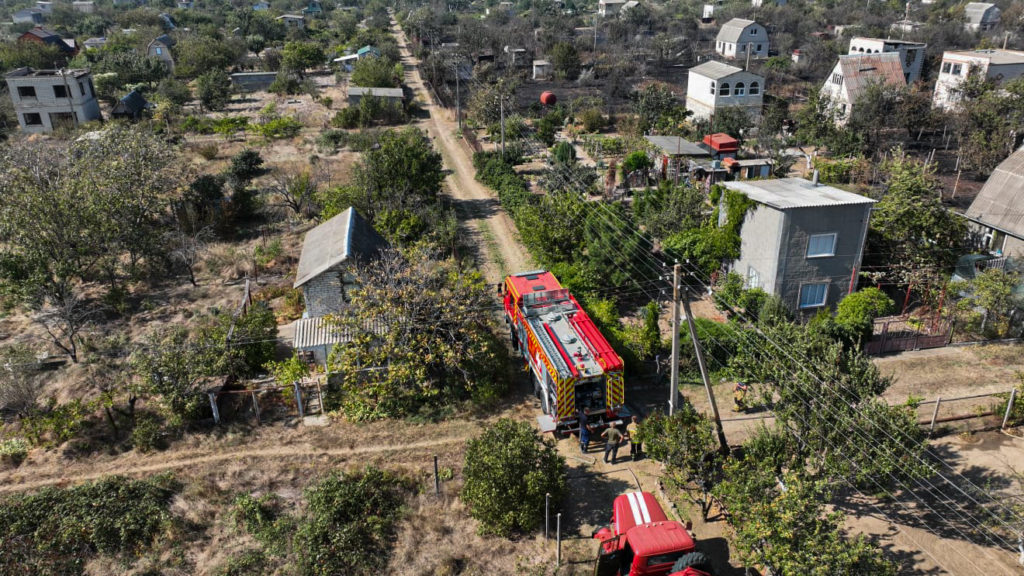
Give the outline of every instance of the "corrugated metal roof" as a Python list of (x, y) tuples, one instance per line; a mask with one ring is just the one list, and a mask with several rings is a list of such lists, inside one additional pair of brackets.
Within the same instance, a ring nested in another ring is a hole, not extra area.
[(296, 288), (329, 269), (354, 257), (369, 259), (374, 257), (389, 245), (360, 214), (351, 207), (309, 231), (305, 237), (294, 284)]
[(1011, 155), (997, 166), (966, 212), (966, 217), (1024, 240), (1024, 147)]
[(391, 98), (403, 98), (404, 94), (402, 88), (374, 87), (368, 87), (350, 86), (348, 89), (348, 96), (371, 96)]
[[(968, 22), (974, 24), (997, 22), (1000, 20), (1000, 11), (993, 3), (972, 2), (965, 5), (964, 11)], [(996, 10), (990, 12), (991, 8), (996, 8)]]
[(848, 96), (848, 102), (855, 103), (863, 93), (870, 85), (880, 83), (887, 86), (904, 86), (906, 82), (898, 52), (887, 52), (889, 53), (843, 55), (839, 57), (839, 65), (840, 71), (843, 76), (843, 84)]
[(720, 62), (716, 61), (708, 61), (692, 68), (688, 71), (714, 80), (718, 80), (743, 71), (741, 68)]
[(873, 199), (825, 185), (815, 185), (811, 181), (800, 178), (785, 178), (781, 179), (753, 181), (735, 181), (723, 183), (727, 188), (741, 192), (753, 201), (781, 210), (801, 208), (866, 204), (875, 203)]
[(757, 22), (750, 20), (734, 18), (724, 24), (716, 37), (716, 41), (720, 41), (736, 43), (740, 40), (743, 32), (746, 28)]
[(999, 65), (1019, 64), (1024, 63), (1024, 52), (1012, 50), (992, 49), (981, 49), (977, 50), (953, 51), (944, 51), (943, 58), (955, 57), (960, 56), (969, 59), (976, 59), (987, 60), (990, 64)]
[(663, 154), (671, 156), (710, 156), (709, 152), (698, 144), (683, 139), (675, 136), (651, 135), (646, 135), (645, 139), (660, 150)]
[[(349, 342), (352, 337), (351, 330), (329, 321), (324, 317), (302, 318), (295, 323), (295, 333), (292, 346), (297, 350), (306, 350)], [(380, 322), (375, 322), (366, 325), (364, 328), (378, 335), (385, 333), (384, 324)]]

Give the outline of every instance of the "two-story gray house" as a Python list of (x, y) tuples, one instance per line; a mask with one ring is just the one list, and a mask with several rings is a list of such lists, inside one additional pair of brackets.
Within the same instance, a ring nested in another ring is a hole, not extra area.
[(808, 318), (822, 309), (834, 308), (841, 299), (855, 290), (872, 208), (875, 200), (801, 178), (785, 178), (773, 180), (725, 182), (723, 186), (743, 194), (755, 203), (747, 213), (740, 232), (741, 240), (740, 257), (729, 265), (730, 270), (744, 276), (748, 288), (760, 288), (781, 298), (784, 303), (800, 317)]
[(48, 132), (60, 127), (74, 127), (86, 122), (102, 119), (89, 70), (81, 69), (37, 70), (26, 67), (9, 72), (5, 77), (19, 124), (23, 131), (35, 133)]
[(307, 232), (300, 257), (294, 287), (302, 289), (306, 307), (306, 317), (317, 317), (341, 312), (347, 304), (346, 292), (357, 282), (352, 270), (358, 262), (366, 263), (374, 259), (389, 245), (357, 211), (351, 207)]

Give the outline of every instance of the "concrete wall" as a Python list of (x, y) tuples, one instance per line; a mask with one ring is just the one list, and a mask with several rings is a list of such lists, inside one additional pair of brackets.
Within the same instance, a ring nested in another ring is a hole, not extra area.
[[(955, 91), (966, 79), (974, 68), (978, 68), (985, 74), (986, 78), (1000, 78), (1001, 83), (1005, 83), (1024, 76), (1024, 63), (1016, 64), (990, 65), (987, 59), (963, 54), (945, 54), (941, 63), (933, 97), (933, 106), (948, 110), (957, 109), (959, 95)], [(954, 75), (953, 70), (959, 64), (959, 73)], [(944, 72), (947, 62), (950, 66), (948, 72)]]
[[(757, 74), (741, 71), (716, 81), (697, 73), (692, 72), (688, 75), (687, 96), (687, 109), (693, 112), (696, 118), (706, 119), (717, 110), (728, 107), (742, 107), (756, 121), (760, 116), (763, 104), (763, 97), (765, 90), (765, 80)], [(742, 83), (744, 87), (744, 95), (736, 95), (735, 90), (738, 83)], [(750, 88), (753, 83), (757, 83), (758, 94), (750, 95)], [(721, 88), (728, 83), (728, 95), (721, 95)]]
[[(70, 75), (45, 75), (41, 76), (7, 77), (8, 89), (22, 130), (32, 133), (51, 132), (59, 122), (60, 114), (74, 114), (74, 121), (80, 124), (102, 118), (90, 76), (74, 77)], [(31, 87), (35, 89), (35, 97), (22, 97), (19, 93), (18, 87)], [(70, 98), (58, 98), (53, 88), (58, 86), (63, 86), (70, 93)], [(40, 124), (28, 124), (27, 118), (32, 114), (39, 114)]]
[[(755, 270), (759, 287), (772, 294), (778, 295), (795, 315), (806, 320), (824, 308), (833, 309), (840, 300), (848, 294), (855, 266), (859, 263), (869, 219), (870, 205), (819, 207), (779, 210), (763, 205), (759, 205), (748, 213), (741, 231), (741, 257), (731, 264), (730, 269), (744, 277), (749, 288), (753, 286), (751, 270)], [(828, 283), (825, 307), (799, 309), (801, 287), (807, 284)], [(807, 252), (810, 235), (836, 233), (835, 256), (808, 258)]]
[[(801, 317), (810, 318), (822, 308), (799, 309), (800, 287), (805, 284), (828, 282), (826, 308), (834, 309), (837, 303), (850, 292), (851, 278), (856, 290), (856, 279), (853, 275), (854, 267), (859, 263), (869, 221), (871, 205), (839, 206), (787, 210), (788, 219), (786, 232), (781, 251), (778, 293), (785, 303)], [(830, 257), (808, 258), (807, 252), (810, 235), (836, 233), (835, 255)]]
[(231, 78), (232, 82), (240, 91), (247, 92), (267, 90), (272, 83), (277, 79), (277, 72), (262, 72), (260, 73), (239, 73), (231, 74)]
[(302, 285), (303, 294), (307, 313), (309, 317), (316, 317), (339, 313), (348, 305), (343, 296), (343, 280), (345, 291), (351, 291), (355, 282), (354, 276), (342, 268), (333, 268), (322, 273)]
[[(771, 294), (777, 294), (779, 289), (778, 282), (779, 257), (786, 219), (785, 212), (762, 205), (758, 205), (749, 211), (741, 229), (741, 254), (739, 259), (732, 263), (730, 270), (744, 276), (747, 288), (759, 287)], [(725, 215), (724, 209), (719, 213)]]

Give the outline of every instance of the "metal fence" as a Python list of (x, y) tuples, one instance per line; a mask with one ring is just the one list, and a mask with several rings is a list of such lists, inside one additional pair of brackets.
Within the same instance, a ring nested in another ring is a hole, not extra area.
[(250, 421), (259, 425), (269, 421), (277, 421), (323, 414), (323, 393), (320, 381), (314, 379), (282, 386), (271, 381), (268, 385), (235, 390), (229, 389), (210, 390), (207, 394), (215, 423), (219, 424), (225, 421)]
[(949, 344), (952, 336), (952, 324), (947, 320), (939, 318), (918, 320), (904, 316), (879, 318), (875, 320), (872, 338), (865, 345), (864, 350), (866, 354), (873, 355), (883, 354), (888, 352), (914, 350), (943, 347)]

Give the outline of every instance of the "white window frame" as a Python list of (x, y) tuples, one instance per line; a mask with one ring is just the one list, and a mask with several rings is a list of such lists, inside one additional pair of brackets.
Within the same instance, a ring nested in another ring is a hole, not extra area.
[[(826, 306), (828, 300), (829, 282), (813, 282), (809, 283), (801, 284), (798, 296), (798, 307), (801, 309), (805, 309), (820, 308)], [(804, 304), (804, 296), (803, 296), (805, 289), (821, 287), (824, 286), (820, 302)]]
[[(806, 258), (810, 259), (834, 257), (836, 253), (837, 237), (837, 233), (826, 233), (822, 234), (814, 234), (809, 236), (806, 252)], [(811, 253), (811, 247), (815, 239), (825, 238), (823, 237), (832, 237), (831, 246), (831, 250), (827, 253)]]

